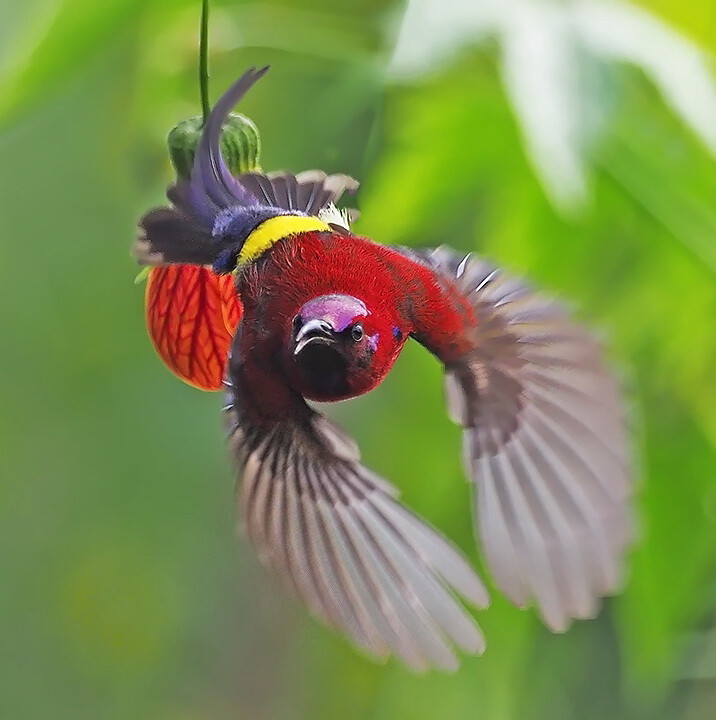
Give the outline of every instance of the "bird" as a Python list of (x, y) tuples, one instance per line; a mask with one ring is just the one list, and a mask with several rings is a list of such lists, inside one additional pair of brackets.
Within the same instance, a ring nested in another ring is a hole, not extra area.
[(486, 259), (442, 246), (423, 250), (384, 245), (351, 231), (355, 213), (337, 207), (343, 194), (356, 192), (359, 183), (348, 176), (320, 171), (230, 174), (220, 150), (220, 134), (225, 117), (269, 68), (249, 68), (219, 99), (206, 121), (190, 174), (167, 189), (169, 204), (148, 211), (139, 222), (133, 253), (139, 264), (158, 267), (193, 266), (222, 279), (242, 307), (233, 337), (226, 341), (225, 375), (227, 443), (237, 470), (237, 498), (242, 525), (261, 559), (319, 620), (343, 633), (357, 649), (381, 661), (393, 655), (415, 671), (457, 669), (462, 653), (481, 654), (487, 643), (470, 607), (488, 608), (488, 589), (460, 548), (401, 502), (397, 488), (361, 462), (356, 441), (314, 405), (353, 398), (379, 387), (409, 340), (418, 342), (443, 365), (448, 414), (462, 429), (464, 467), (471, 491), (476, 536), (496, 588), (518, 607), (534, 606), (549, 629), (564, 632), (573, 620), (596, 617), (602, 598), (621, 589), (626, 553), (633, 539), (633, 473), (627, 413), (620, 384), (606, 362), (603, 342), (575, 320), (567, 306)]

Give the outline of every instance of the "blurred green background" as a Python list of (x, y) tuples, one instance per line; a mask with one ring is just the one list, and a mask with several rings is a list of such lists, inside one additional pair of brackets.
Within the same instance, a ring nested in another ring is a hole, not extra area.
[[(218, 397), (186, 387), (165, 370), (149, 345), (143, 322), (143, 288), (131, 284), (137, 271), (128, 254), (136, 220), (148, 206), (161, 202), (171, 174), (163, 141), (173, 123), (198, 111), (197, 68), (198, 0), (0, 0), (0, 520), (0, 718), (144, 718), (177, 720), (371, 718), (528, 720), (705, 719), (716, 717), (716, 150), (716, 5), (700, 0), (615, 1), (481, 0), (212, 2), (212, 98), (249, 65), (271, 63), (274, 69), (240, 108), (258, 123), (264, 142), (263, 167), (346, 171), (362, 179), (360, 232), (385, 242), (477, 250), (574, 301), (584, 319), (605, 332), (631, 398), (640, 467), (640, 541), (631, 555), (628, 586), (595, 621), (579, 623), (563, 636), (549, 635), (530, 611), (518, 611), (493, 592), (493, 606), (479, 616), (489, 644), (483, 658), (466, 657), (458, 674), (415, 677), (394, 661), (380, 667), (356, 654), (343, 639), (319, 626), (262, 570), (249, 546), (234, 537), (233, 481), (223, 445)], [(359, 438), (367, 462), (398, 484), (407, 503), (439, 525), (478, 563), (460, 460), (459, 433), (444, 416), (439, 366), (420, 349), (410, 348), (379, 392), (329, 410)]]

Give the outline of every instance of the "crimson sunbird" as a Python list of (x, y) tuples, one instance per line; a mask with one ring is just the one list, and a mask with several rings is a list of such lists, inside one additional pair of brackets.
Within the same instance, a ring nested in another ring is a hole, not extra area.
[[(481, 654), (486, 643), (479, 628), (458, 597), (482, 609), (489, 604), (487, 590), (460, 551), (439, 532), (399, 502), (397, 489), (361, 463), (358, 447), (348, 435), (306, 401), (332, 402), (361, 395), (379, 386), (410, 337), (425, 347), (444, 365), (448, 413), (462, 428), (466, 472), (473, 485), (475, 523), (487, 565), (499, 589), (518, 607), (534, 604), (550, 629), (563, 632), (573, 618), (594, 618), (601, 598), (618, 590), (625, 550), (631, 538), (632, 475), (625, 411), (618, 384), (606, 367), (601, 344), (558, 303), (480, 257), (461, 255), (446, 247), (423, 251), (384, 246), (352, 232), (350, 214), (335, 207), (344, 192), (358, 188), (350, 177), (319, 172), (231, 175), (220, 151), (220, 133), (227, 114), (269, 68), (250, 69), (221, 97), (206, 121), (190, 175), (168, 189), (169, 206), (151, 210), (141, 219), (134, 254), (140, 263), (165, 268), (166, 274), (189, 265), (212, 278), (214, 332), (209, 322), (204, 330), (222, 352), (229, 444), (238, 469), (240, 503), (247, 532), (263, 561), (326, 623), (345, 632), (355, 645), (382, 659), (393, 653), (414, 669), (458, 666), (455, 647)], [(229, 323), (220, 297), (228, 288)]]

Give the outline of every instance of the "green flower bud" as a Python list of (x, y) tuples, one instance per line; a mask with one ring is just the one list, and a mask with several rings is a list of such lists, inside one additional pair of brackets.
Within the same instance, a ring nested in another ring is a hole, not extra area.
[[(230, 113), (222, 127), (221, 150), (225, 162), (232, 174), (237, 175), (246, 172), (259, 170), (260, 151), (261, 147), (259, 132), (255, 124), (246, 116), (236, 113)], [(178, 177), (188, 179), (190, 175), (195, 153), (203, 130), (203, 120), (200, 115), (179, 122), (170, 132), (167, 139), (171, 161)]]

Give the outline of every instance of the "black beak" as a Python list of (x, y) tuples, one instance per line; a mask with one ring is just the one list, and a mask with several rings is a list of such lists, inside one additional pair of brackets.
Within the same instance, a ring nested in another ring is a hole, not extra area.
[(294, 343), (295, 343), (293, 355), (296, 356), (308, 345), (314, 343), (329, 345), (335, 344), (336, 340), (335, 332), (330, 323), (322, 319), (312, 319), (303, 324), (295, 335)]

